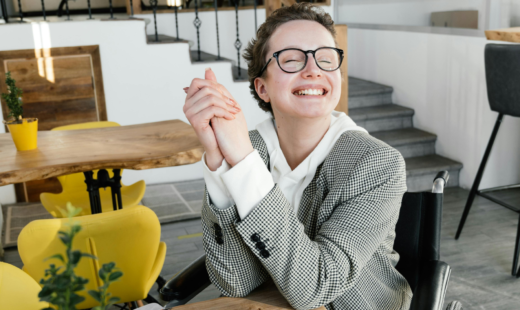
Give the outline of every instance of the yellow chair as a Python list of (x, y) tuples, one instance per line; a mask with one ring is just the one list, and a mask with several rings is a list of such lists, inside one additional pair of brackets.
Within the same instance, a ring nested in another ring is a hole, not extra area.
[[(89, 279), (85, 290), (78, 294), (87, 298), (81, 303), (77, 305), (78, 309), (84, 309), (93, 307), (98, 304), (86, 291), (91, 290), (96, 290), (103, 284), (97, 273), (104, 263), (115, 262), (117, 267), (123, 272), (123, 276), (116, 282), (110, 285), (109, 290), (112, 296), (119, 297), (121, 302), (130, 302), (146, 298), (148, 293), (159, 275), (163, 265), (166, 253), (166, 244), (160, 241), (161, 227), (155, 212), (144, 206), (138, 205), (111, 212), (84, 216), (74, 218), (83, 228), (74, 238), (73, 249), (96, 256), (99, 259), (82, 258), (75, 270), (76, 275)], [(24, 266), (23, 270), (29, 274), (32, 278), (38, 281), (44, 277), (44, 272), (51, 263), (60, 266), (64, 265), (57, 259), (43, 261), (48, 257), (65, 251), (65, 247), (58, 237), (58, 231), (67, 229), (68, 218), (50, 219), (33, 221), (23, 228), (18, 238), (18, 250)]]
[(38, 294), (41, 290), (41, 288), (37, 282), (23, 271), (12, 265), (6, 263), (0, 262), (0, 309), (4, 310), (38, 310), (44, 308), (49, 307), (49, 304), (45, 302), (39, 302)]
[[(57, 218), (63, 217), (59, 209), (65, 209), (67, 202), (71, 202), (75, 207), (83, 208), (79, 216), (91, 214), (90, 202), (85, 181), (85, 177), (83, 173), (77, 173), (58, 177), (63, 189), (61, 193), (57, 194), (49, 193), (40, 193), (40, 201), (50, 214)], [(144, 181), (141, 180), (129, 186), (122, 185), (121, 190), (121, 195), (124, 208), (137, 205), (144, 196), (146, 186)], [(103, 122), (91, 122), (58, 127), (52, 129), (52, 131), (59, 130), (73, 130), (88, 129), (121, 126), (117, 123), (113, 122), (101, 121)], [(111, 193), (111, 189), (99, 189), (101, 203), (103, 212), (113, 211), (113, 206)], [(112, 169), (107, 169), (111, 178), (113, 174)], [(94, 177), (97, 177), (98, 170), (94, 170)], [(121, 168), (121, 176), (123, 171)]]

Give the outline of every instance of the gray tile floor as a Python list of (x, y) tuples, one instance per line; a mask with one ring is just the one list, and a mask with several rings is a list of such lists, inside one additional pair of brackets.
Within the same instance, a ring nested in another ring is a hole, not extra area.
[[(464, 309), (520, 309), (520, 297), (518, 293), (520, 286), (520, 279), (510, 276), (518, 218), (517, 214), (477, 196), (460, 239), (456, 241), (454, 236), (469, 191), (458, 188), (448, 188), (445, 193), (442, 232), (441, 251), (441, 259), (451, 265), (453, 269), (447, 294), (446, 301), (458, 300), (463, 303)], [(162, 240), (167, 243), (168, 249), (165, 263), (161, 274), (168, 279), (192, 261), (203, 254), (200, 219), (194, 219), (162, 225)], [(191, 302), (216, 298), (220, 294), (214, 286), (210, 286)], [(8, 249), (5, 254), (4, 260), (19, 267), (23, 266), (16, 249)], [(175, 187), (183, 198), (191, 197), (185, 193), (196, 187), (193, 182), (184, 184), (176, 183)], [(158, 188), (151, 191), (157, 191), (155, 197), (160, 196), (162, 189)], [(150, 294), (157, 296), (154, 286)], [(518, 200), (520, 205), (520, 196)]]

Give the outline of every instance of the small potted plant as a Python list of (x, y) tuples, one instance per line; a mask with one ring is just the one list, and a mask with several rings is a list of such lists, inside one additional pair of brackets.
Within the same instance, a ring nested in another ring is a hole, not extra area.
[(15, 86), (15, 81), (11, 76), (11, 72), (6, 72), (6, 82), (8, 89), (8, 94), (2, 93), (2, 97), (5, 101), (9, 110), (8, 119), (4, 123), (8, 127), (14, 142), (18, 151), (23, 151), (35, 149), (37, 148), (37, 142), (38, 118), (23, 118), (23, 110), (21, 96), (23, 91)]

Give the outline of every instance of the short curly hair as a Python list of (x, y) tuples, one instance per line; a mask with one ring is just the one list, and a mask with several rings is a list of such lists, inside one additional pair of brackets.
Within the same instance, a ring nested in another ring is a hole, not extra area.
[[(251, 93), (257, 101), (261, 109), (273, 115), (271, 103), (263, 101), (256, 92), (254, 81), (259, 76), (260, 72), (266, 63), (266, 55), (269, 49), (269, 40), (272, 35), (279, 26), (287, 22), (297, 20), (307, 20), (317, 22), (325, 27), (335, 39), (336, 33), (334, 26), (334, 22), (329, 14), (319, 7), (303, 2), (305, 3), (297, 3), (291, 6), (283, 7), (273, 12), (259, 28), (257, 31), (257, 38), (250, 41), (243, 55), (248, 64), (248, 77), (250, 84), (249, 88)], [(265, 70), (262, 76), (266, 74)]]

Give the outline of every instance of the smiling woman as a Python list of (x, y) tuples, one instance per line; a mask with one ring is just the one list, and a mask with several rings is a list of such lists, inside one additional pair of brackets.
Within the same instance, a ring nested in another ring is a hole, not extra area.
[(400, 257), (393, 249), (396, 224), (403, 194), (406, 190), (405, 163), (399, 152), (369, 135), (366, 130), (357, 126), (346, 114), (333, 111), (340, 99), (342, 78), (340, 70), (344, 52), (336, 47), (334, 23), (329, 15), (306, 2), (276, 10), (257, 31), (257, 40), (251, 40), (244, 57), (248, 60), (250, 88), (260, 107), (273, 116), (249, 132), (240, 106), (224, 86), (218, 83), (211, 69), (207, 69), (205, 79), (194, 79), (188, 89), (184, 111), (206, 150), (203, 157), (206, 192), (202, 208), (203, 240), (206, 257), (206, 266), (211, 280), (225, 296), (243, 297), (270, 278), (290, 304), (297, 309), (311, 309), (324, 306), (328, 309), (409, 309), (412, 292), (405, 278), (394, 268)]

